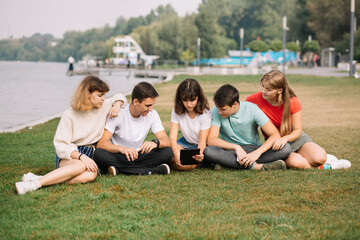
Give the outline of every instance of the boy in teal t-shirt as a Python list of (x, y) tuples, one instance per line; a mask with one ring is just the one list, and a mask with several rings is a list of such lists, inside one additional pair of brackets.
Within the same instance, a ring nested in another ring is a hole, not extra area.
[[(203, 153), (208, 161), (219, 164), (226, 167), (240, 169), (273, 170), (286, 168), (284, 160), (291, 154), (291, 148), (289, 144), (280, 150), (276, 151), (272, 150), (271, 147), (276, 139), (280, 138), (279, 132), (264, 113), (253, 103), (239, 101), (239, 93), (236, 88), (231, 85), (227, 84), (219, 88), (214, 95), (215, 106), (212, 111), (212, 125), (210, 129), (207, 141), (208, 146)], [(270, 137), (261, 146), (258, 130), (258, 126)], [(218, 137), (220, 132), (221, 138)]]

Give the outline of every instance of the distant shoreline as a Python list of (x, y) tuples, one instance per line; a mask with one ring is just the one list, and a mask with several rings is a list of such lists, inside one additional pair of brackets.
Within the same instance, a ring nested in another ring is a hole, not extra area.
[[(54, 114), (47, 117), (43, 118), (27, 123), (23, 124), (13, 127), (6, 129), (0, 129), (0, 134), (3, 133), (13, 133), (17, 132), (26, 128), (31, 128), (38, 125), (43, 124), (56, 118), (60, 118), (62, 116), (63, 112), (55, 114)], [(171, 81), (173, 78), (175, 74), (171, 74), (169, 73), (166, 79), (163, 81), (158, 82), (154, 83), (154, 85), (165, 82)], [(125, 93), (124, 96), (127, 96), (131, 94), (131, 92), (127, 92), (129, 93)]]

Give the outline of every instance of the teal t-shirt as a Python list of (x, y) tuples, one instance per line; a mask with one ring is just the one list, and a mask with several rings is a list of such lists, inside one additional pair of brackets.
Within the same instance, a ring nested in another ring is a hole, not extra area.
[(240, 102), (240, 106), (238, 112), (232, 115), (225, 119), (221, 117), (216, 106), (212, 110), (212, 125), (216, 126), (220, 128), (221, 139), (231, 143), (242, 145), (250, 144), (253, 145), (261, 145), (259, 136), (257, 128), (265, 125), (269, 120), (269, 119), (261, 109), (255, 104), (248, 102)]

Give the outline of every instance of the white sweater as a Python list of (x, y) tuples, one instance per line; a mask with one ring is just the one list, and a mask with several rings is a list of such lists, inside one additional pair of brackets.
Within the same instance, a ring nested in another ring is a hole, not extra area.
[(126, 98), (121, 94), (117, 94), (109, 99), (105, 100), (101, 108), (95, 109), (88, 111), (79, 111), (72, 108), (67, 109), (63, 114), (58, 125), (55, 136), (53, 141), (55, 148), (57, 156), (61, 159), (71, 159), (71, 154), (73, 151), (77, 151), (77, 146), (81, 146), (88, 145), (95, 143), (100, 139), (103, 133), (107, 116), (114, 102), (120, 100), (124, 102), (124, 107), (127, 103)]

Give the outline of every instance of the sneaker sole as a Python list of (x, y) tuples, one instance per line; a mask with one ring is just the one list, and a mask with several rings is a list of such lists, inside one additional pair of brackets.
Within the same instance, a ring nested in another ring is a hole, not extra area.
[(169, 175), (170, 173), (170, 167), (166, 164), (161, 164), (164, 165), (167, 169), (167, 174), (164, 175)]
[(22, 192), (18, 189), (20, 189), (19, 184), (20, 184), (18, 181), (16, 184), (15, 182), (16, 189), (18, 194), (21, 195), (26, 194)]
[(116, 173), (116, 168), (112, 166), (108, 168), (108, 173), (113, 176), (114, 176), (118, 175)]

